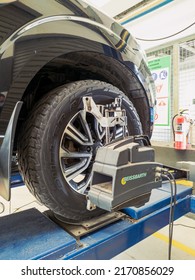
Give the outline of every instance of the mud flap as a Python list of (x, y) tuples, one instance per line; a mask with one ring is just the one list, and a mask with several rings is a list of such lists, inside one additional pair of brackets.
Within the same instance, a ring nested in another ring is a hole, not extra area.
[(22, 106), (23, 102), (19, 101), (20, 102), (17, 102), (11, 116), (5, 135), (3, 142), (0, 149), (0, 194), (4, 199), (9, 200), (10, 200), (11, 195), (10, 186), (11, 168), (12, 156), (13, 147), (15, 132), (19, 114)]

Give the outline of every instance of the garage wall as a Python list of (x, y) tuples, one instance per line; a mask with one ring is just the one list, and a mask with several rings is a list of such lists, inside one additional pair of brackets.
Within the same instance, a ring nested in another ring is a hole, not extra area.
[[(170, 76), (171, 82), (170, 89), (171, 93), (170, 100), (170, 125), (165, 127), (155, 125), (153, 134), (152, 139), (154, 141), (171, 142), (173, 141), (172, 128), (171, 124), (173, 116), (178, 113), (179, 109), (188, 109), (188, 113), (191, 118), (195, 120), (195, 105), (192, 103), (195, 102), (195, 35), (173, 42), (169, 45), (165, 45), (155, 49), (147, 51), (147, 56), (149, 60), (155, 58), (164, 56), (169, 55), (171, 56), (171, 69)], [(193, 126), (191, 138), (191, 142), (194, 143), (195, 141), (194, 128)]]
[(193, 99), (195, 100), (195, 40), (190, 40), (179, 45), (179, 52), (180, 56), (179, 65), (179, 107), (181, 108), (185, 108), (190, 109)]

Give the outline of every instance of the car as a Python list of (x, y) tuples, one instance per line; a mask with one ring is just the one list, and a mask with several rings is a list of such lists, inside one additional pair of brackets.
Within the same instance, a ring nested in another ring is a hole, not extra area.
[[(87, 210), (87, 196), (90, 186), (93, 163), (98, 149), (105, 145), (105, 128), (101, 126), (94, 114), (86, 111), (83, 102), (83, 98), (92, 97), (94, 103), (98, 106), (106, 106), (113, 103), (118, 97), (122, 98), (122, 109), (126, 111), (128, 135), (146, 135), (150, 138), (152, 134), (155, 102), (155, 90), (153, 80), (146, 61), (146, 56), (132, 35), (124, 28), (111, 18), (87, 3), (79, 0), (44, 0), (40, 1), (21, 0), (1, 3), (0, 8), (0, 132), (1, 138), (0, 161), (0, 193), (5, 199), (10, 200), (10, 184), (11, 168), (14, 158), (25, 184), (36, 198), (53, 212), (57, 218), (70, 223), (77, 223), (100, 215), (103, 211), (98, 208), (92, 211)], [(121, 131), (118, 126), (115, 131), (115, 138), (120, 136)]]

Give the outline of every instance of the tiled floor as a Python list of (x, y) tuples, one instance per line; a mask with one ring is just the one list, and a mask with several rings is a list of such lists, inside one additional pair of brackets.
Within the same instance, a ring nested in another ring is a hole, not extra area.
[[(157, 232), (134, 246), (130, 248), (114, 258), (118, 260), (129, 260), (133, 259), (140, 260), (166, 260), (168, 257), (168, 225), (166, 227)], [(179, 260), (195, 260), (195, 214), (191, 214), (182, 217), (174, 222), (174, 231), (172, 249), (172, 259)], [(35, 207), (41, 212), (46, 210), (46, 207), (42, 206), (29, 192), (25, 187), (18, 187), (12, 189), (12, 198), (11, 202), (7, 202), (0, 198), (0, 217), (6, 215), (31, 208)], [(3, 209), (2, 210), (2, 202), (5, 208), (3, 213), (1, 213)]]
[[(164, 227), (164, 228), (142, 241), (114, 258), (115, 259), (126, 259), (147, 260), (168, 260), (168, 227)], [(186, 216), (184, 216), (174, 222), (174, 229), (172, 250), (171, 259), (176, 260), (195, 260), (195, 220)]]

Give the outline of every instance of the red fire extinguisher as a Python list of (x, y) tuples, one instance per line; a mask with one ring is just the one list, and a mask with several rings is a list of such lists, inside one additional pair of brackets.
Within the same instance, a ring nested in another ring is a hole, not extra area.
[(173, 121), (173, 125), (174, 143), (174, 148), (178, 150), (185, 150), (187, 149), (188, 141), (189, 126), (189, 122), (187, 118), (187, 116), (183, 115), (184, 111), (186, 111), (185, 109), (178, 114), (174, 116)]

